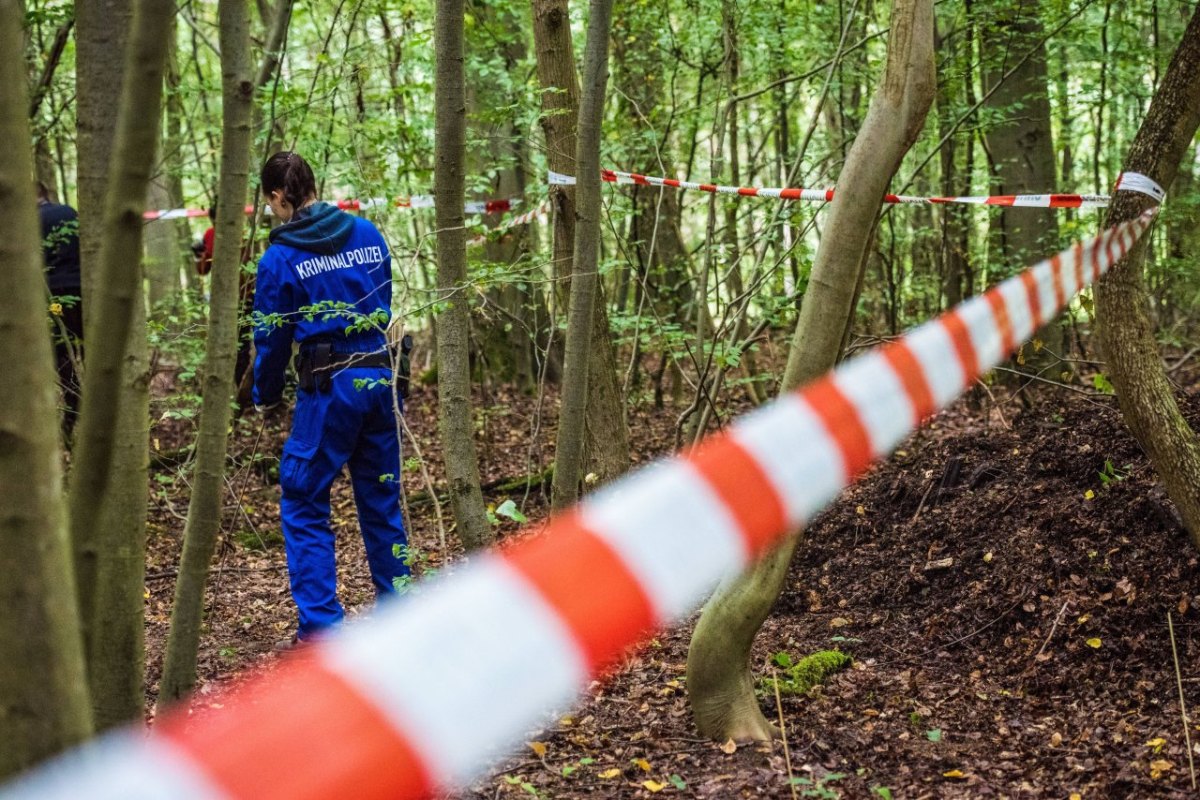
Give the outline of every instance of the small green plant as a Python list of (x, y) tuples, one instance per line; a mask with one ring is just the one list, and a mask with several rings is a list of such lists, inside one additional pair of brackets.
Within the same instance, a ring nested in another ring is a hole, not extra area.
[(394, 544), (392, 550), (393, 557), (400, 560), (409, 568), (410, 574), (393, 577), (393, 587), (397, 593), (404, 594), (414, 590), (417, 575), (426, 576), (434, 576), (438, 570), (427, 566), (428, 557), (419, 547)]
[(1108, 488), (1111, 484), (1125, 480), (1129, 476), (1129, 472), (1131, 465), (1126, 465), (1120, 469), (1115, 468), (1111, 460), (1106, 459), (1103, 469), (1098, 474), (1104, 488)]
[(829, 773), (824, 776), (814, 779), (803, 777), (795, 777), (788, 780), (791, 786), (802, 787), (799, 793), (801, 797), (812, 797), (824, 800), (839, 800), (842, 795), (838, 790), (829, 785), (846, 777), (845, 773)]
[(488, 519), (491, 525), (495, 526), (500, 524), (499, 517), (503, 516), (516, 522), (522, 524), (528, 521), (527, 517), (518, 509), (514, 501), (511, 499), (507, 499), (494, 509), (489, 506), (487, 510)]
[(893, 800), (893, 794), (891, 788), (884, 786), (875, 786), (871, 788), (872, 794), (879, 797), (883, 800)]
[(518, 786), (524, 791), (536, 797), (540, 796), (536, 787), (522, 776), (511, 776), (505, 776), (505, 782), (510, 785), (514, 786)]
[(780, 679), (766, 678), (760, 682), (760, 690), (764, 693), (774, 693), (776, 681), (781, 694), (806, 694), (814, 687), (822, 684), (831, 676), (847, 668), (854, 661), (849, 655), (837, 650), (824, 650), (804, 657), (795, 662), (787, 652), (780, 652), (773, 655), (771, 660), (783, 671)]

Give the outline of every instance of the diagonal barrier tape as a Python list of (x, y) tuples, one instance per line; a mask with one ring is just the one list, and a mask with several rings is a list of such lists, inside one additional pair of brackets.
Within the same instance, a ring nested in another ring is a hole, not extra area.
[[(1035, 194), (968, 196), (917, 196), (886, 194), (883, 201), (890, 204), (963, 204), (1017, 207), (1066, 208), (1091, 208), (1106, 207), (1110, 199), (1109, 195), (1081, 194)], [(600, 180), (621, 185), (639, 185), (688, 189), (718, 194), (772, 198), (781, 200), (829, 202), (834, 198), (834, 188), (823, 189), (744, 187), (692, 182), (603, 169)], [(1161, 204), (1164, 193), (1153, 181), (1135, 173), (1121, 173), (1114, 189), (1136, 191), (1153, 196)], [(575, 185), (576, 177), (550, 171), (547, 179), (548, 185)]]
[(1069, 299), (1124, 256), (1153, 222), (1154, 209), (1047, 259), (884, 346), (865, 353), (808, 385), (746, 416), (687, 455), (660, 462), (600, 490), (569, 512), (552, 519), (545, 532), (474, 558), (453, 574), (430, 582), (420, 595), (381, 606), (372, 620), (348, 628), (232, 692), (222, 709), (196, 716), (166, 714), (147, 738), (130, 730), (103, 737), (0, 790), (0, 800), (89, 797), (110, 800), (165, 798), (415, 798), (468, 783), (531, 729), (549, 721), (546, 712), (567, 707), (592, 680), (653, 629), (677, 621), (706, 598), (720, 580), (737, 574), (790, 531), (805, 524), (865, 469), (1053, 318)]
[[(500, 232), (531, 223), (534, 219), (547, 215), (551, 210), (551, 201), (547, 199), (534, 209), (509, 219), (489, 230), (489, 233)], [(477, 245), (487, 243), (487, 234), (473, 237), (467, 241), (469, 245)]]

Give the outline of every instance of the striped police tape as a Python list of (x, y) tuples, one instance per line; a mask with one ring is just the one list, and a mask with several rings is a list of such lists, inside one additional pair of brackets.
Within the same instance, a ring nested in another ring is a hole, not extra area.
[[(433, 195), (413, 195), (394, 199), (382, 198), (356, 198), (327, 201), (339, 209), (351, 211), (391, 207), (416, 209), (435, 208), (435, 201)], [(520, 204), (520, 197), (469, 201), (464, 203), (464, 213), (470, 215), (489, 215), (512, 210)], [(208, 209), (186, 208), (150, 210), (143, 212), (143, 220), (149, 221), (204, 217), (208, 215)], [(254, 214), (256, 207), (248, 204), (244, 209), (246, 214)], [(267, 206), (262, 213), (269, 216), (272, 212)]]
[(450, 575), (432, 580), (415, 596), (382, 605), (370, 620), (347, 627), (319, 645), (232, 690), (220, 709), (163, 715), (150, 735), (132, 729), (102, 737), (0, 790), (0, 800), (86, 797), (101, 800), (224, 798), (416, 798), (469, 783), (531, 730), (552, 721), (549, 712), (569, 707), (593, 678), (618, 661), (627, 647), (694, 610), (721, 580), (735, 575), (789, 532), (810, 521), (875, 459), (885, 456), (926, 417), (945, 407), (1127, 253), (1151, 224), (1155, 208), (1026, 270), (885, 346), (858, 356), (799, 391), (787, 393), (687, 454), (650, 466), (591, 495), (573, 510), (552, 519), (544, 532), (472, 558)]
[[(886, 204), (963, 204), (1017, 207), (1066, 208), (1087, 208), (1106, 207), (1110, 199), (1109, 195), (1077, 194), (1030, 194), (974, 196), (917, 196), (888, 194), (883, 198)], [(618, 184), (653, 186), (696, 190), (710, 193), (792, 200), (829, 202), (834, 198), (835, 189), (743, 187), (693, 182), (604, 169), (601, 173), (601, 180)], [(1137, 179), (1150, 180), (1134, 173), (1122, 173), (1117, 182), (1116, 190), (1132, 190), (1154, 195), (1146, 185), (1136, 186), (1124, 183), (1128, 175), (1136, 183)], [(548, 175), (548, 185), (576, 185), (576, 177), (550, 171)], [(1157, 192), (1161, 196), (1162, 190), (1158, 186)]]

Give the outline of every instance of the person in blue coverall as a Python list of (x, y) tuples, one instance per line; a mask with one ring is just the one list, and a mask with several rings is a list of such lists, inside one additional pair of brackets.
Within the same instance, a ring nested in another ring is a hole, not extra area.
[(297, 370), (300, 379), (291, 431), (280, 463), (281, 515), (292, 593), (299, 615), (298, 643), (342, 621), (343, 610), (337, 598), (334, 535), (330, 527), (330, 489), (335, 478), (348, 463), (363, 540), (377, 597), (395, 593), (394, 579), (409, 574), (401, 550), (407, 541), (400, 508), (399, 440), (392, 388), (392, 364), (384, 332), (390, 319), (391, 261), (386, 242), (373, 224), (316, 200), (316, 182), (310, 166), (296, 153), (280, 152), (268, 159), (261, 172), (261, 188), (273, 212), (283, 223), (270, 232), (270, 245), (259, 262), (254, 302), (255, 326), (254, 403), (261, 408), (280, 404), (293, 343), (298, 343)]

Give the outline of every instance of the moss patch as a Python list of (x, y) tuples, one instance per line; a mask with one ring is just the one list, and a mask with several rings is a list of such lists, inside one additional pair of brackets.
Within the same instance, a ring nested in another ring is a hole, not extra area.
[(760, 692), (774, 694), (774, 685), (777, 681), (780, 694), (806, 694), (814, 687), (822, 684), (831, 676), (849, 667), (853, 660), (851, 656), (836, 650), (826, 650), (814, 653), (794, 662), (786, 652), (777, 653), (772, 660), (783, 669), (779, 678), (763, 678), (760, 682)]

